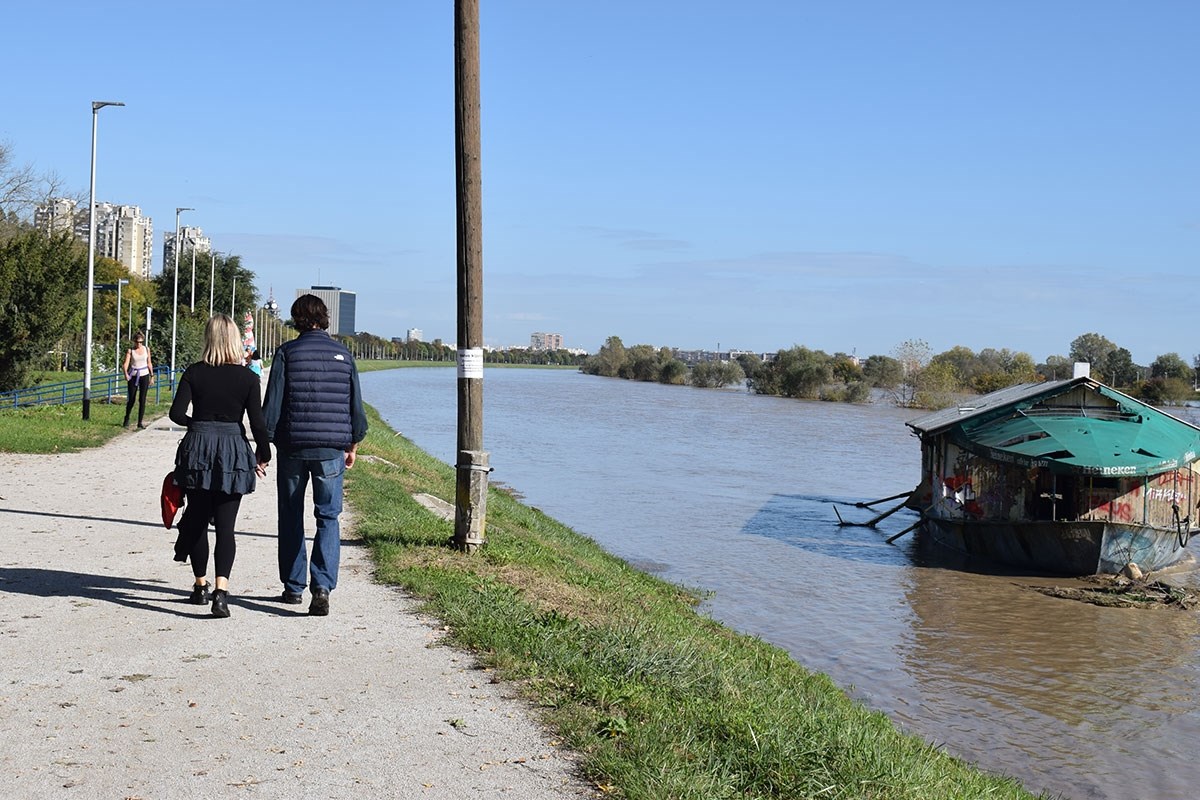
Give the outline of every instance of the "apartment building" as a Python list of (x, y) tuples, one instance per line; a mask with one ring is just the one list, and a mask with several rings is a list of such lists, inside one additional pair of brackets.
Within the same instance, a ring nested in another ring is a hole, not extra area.
[[(153, 230), (151, 218), (142, 216), (140, 207), (97, 202), (95, 206), (96, 228), (95, 255), (115, 260), (124, 265), (132, 274), (148, 279), (152, 270)], [(86, 243), (89, 237), (91, 221), (86, 211), (79, 210), (75, 201), (68, 198), (55, 198), (35, 208), (34, 220), (36, 227), (49, 232), (69, 232)]]
[(561, 334), (540, 332), (535, 332), (531, 334), (530, 343), (530, 349), (535, 351), (556, 350), (563, 348), (563, 338)]
[[(190, 259), (193, 249), (197, 256), (204, 255), (207, 264), (207, 255), (213, 251), (210, 238), (204, 235), (201, 227), (191, 226), (181, 226), (179, 230), (180, 260)], [(163, 270), (169, 265), (174, 266), (175, 260), (175, 235), (174, 230), (164, 233), (163, 254)]]

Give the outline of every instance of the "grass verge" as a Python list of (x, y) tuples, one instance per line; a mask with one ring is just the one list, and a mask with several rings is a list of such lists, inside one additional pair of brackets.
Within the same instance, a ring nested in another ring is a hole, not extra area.
[[(93, 400), (89, 407), (90, 420), (82, 421), (82, 409), (79, 403), (60, 405), (30, 406), (0, 411), (0, 452), (29, 453), (74, 452), (103, 444), (126, 430), (122, 425), (126, 401), (121, 397), (119, 404)], [(147, 398), (145, 421), (147, 423), (167, 412), (172, 397), (165, 390), (159, 403), (152, 403), (153, 388)], [(136, 420), (136, 407), (131, 429)]]
[(388, 428), (372, 409), (370, 434), (359, 451), (364, 457), (348, 475), (348, 495), (357, 515), (355, 529), (372, 550), (381, 580), (400, 586), (424, 601), (426, 610), (445, 622), (453, 642), (469, 649), (501, 679), (514, 681), (566, 745), (582, 754), (582, 770), (601, 791), (633, 800), (716, 800), (720, 798), (1021, 798), (1033, 797), (1012, 779), (985, 774), (927, 743), (898, 731), (886, 716), (851, 700), (825, 676), (807, 671), (781, 649), (733, 631), (695, 611), (697, 596), (685, 589), (637, 571), (578, 534), (496, 487), (488, 493), (486, 547), (469, 557), (449, 548), (453, 525), (434, 516), (411, 498), (422, 491), (452, 501), (455, 472)]

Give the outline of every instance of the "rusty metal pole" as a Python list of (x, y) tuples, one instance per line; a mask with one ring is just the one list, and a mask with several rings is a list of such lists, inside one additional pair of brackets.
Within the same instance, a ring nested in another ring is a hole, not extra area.
[(476, 551), (485, 541), (486, 504), (489, 472), (488, 455), (483, 448), (482, 253), (482, 218), (479, 53), (479, 0), (455, 0), (455, 129), (457, 208), (457, 291), (458, 425), (454, 547), (468, 553)]

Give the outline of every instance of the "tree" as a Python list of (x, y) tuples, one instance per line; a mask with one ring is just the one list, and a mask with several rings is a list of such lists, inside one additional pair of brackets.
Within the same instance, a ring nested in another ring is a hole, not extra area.
[(1173, 352), (1158, 356), (1150, 366), (1150, 374), (1152, 378), (1176, 379), (1182, 382), (1190, 383), (1193, 377), (1192, 370), (1178, 354)]
[(675, 385), (682, 385), (687, 382), (688, 374), (688, 370), (687, 365), (680, 360), (671, 357), (666, 363), (662, 364), (659, 371), (658, 381), (661, 383)]
[(863, 377), (872, 387), (889, 390), (893, 390), (902, 383), (904, 373), (903, 368), (898, 360), (884, 355), (872, 355), (867, 358), (863, 365)]
[(790, 397), (815, 399), (819, 397), (820, 389), (831, 380), (830, 356), (821, 351), (795, 346), (778, 352), (772, 361), (763, 363), (750, 379), (750, 387), (756, 394), (770, 394)]
[(1046, 380), (1061, 380), (1070, 378), (1073, 371), (1073, 366), (1071, 360), (1065, 356), (1055, 355), (1047, 356), (1046, 363), (1037, 366), (1038, 373)]
[(845, 353), (837, 353), (829, 359), (833, 379), (847, 385), (863, 380), (863, 368), (855, 359)]
[(1005, 348), (998, 351), (990, 348), (985, 348), (978, 355), (979, 371), (970, 382), (971, 388), (980, 393), (987, 393), (1017, 384), (1037, 382), (1038, 373), (1031, 356), (1023, 352), (1014, 352)]
[(956, 394), (961, 390), (961, 380), (952, 364), (945, 362), (931, 362), (920, 372), (912, 405), (923, 408), (933, 409), (944, 408), (954, 404)]
[(26, 230), (0, 243), (0, 390), (14, 389), (24, 385), (31, 371), (35, 369), (57, 342), (70, 332), (82, 332), (83, 323), (87, 257), (84, 249), (67, 235), (48, 236), (41, 232)]
[(708, 361), (699, 363), (693, 368), (689, 377), (690, 384), (698, 388), (721, 388), (725, 386), (741, 383), (745, 380), (745, 375), (739, 363), (735, 361), (727, 362)]
[(620, 337), (609, 336), (596, 355), (588, 358), (582, 368), (585, 373), (598, 375), (606, 377), (617, 377), (627, 361), (626, 351)]
[(996, 354), (995, 350), (985, 350), (977, 356), (971, 349), (964, 346), (955, 346), (949, 350), (934, 356), (930, 359), (930, 365), (939, 364), (945, 364), (953, 368), (953, 372), (964, 386), (971, 384), (977, 375), (986, 372), (1004, 372), (1003, 368), (998, 365), (995, 358), (989, 359), (985, 358), (984, 353)]
[(1069, 356), (1073, 362), (1085, 362), (1095, 366), (1103, 364), (1108, 355), (1117, 349), (1117, 345), (1098, 333), (1085, 333), (1072, 341)]
[(619, 377), (646, 382), (653, 382), (658, 380), (661, 365), (659, 352), (652, 346), (647, 344), (638, 344), (626, 350), (626, 362), (618, 373)]
[(1128, 387), (1134, 385), (1138, 378), (1139, 368), (1134, 364), (1130, 351), (1124, 348), (1117, 348), (1107, 355), (1102, 363), (1093, 366), (1093, 373), (1097, 379), (1108, 382), (1112, 387)]
[(30, 216), (35, 205), (61, 193), (61, 179), (52, 173), (39, 174), (29, 165), (17, 165), (11, 145), (0, 141), (0, 242), (17, 235), (29, 228)]
[(924, 340), (915, 339), (903, 342), (894, 349), (893, 356), (900, 364), (902, 369), (902, 380), (891, 392), (894, 401), (900, 406), (910, 407), (915, 404), (921, 373), (930, 361), (930, 348)]

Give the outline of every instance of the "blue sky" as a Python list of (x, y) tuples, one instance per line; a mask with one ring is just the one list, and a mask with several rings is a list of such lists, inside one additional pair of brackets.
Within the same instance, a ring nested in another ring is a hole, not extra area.
[[(1200, 354), (1192, 323), (1200, 290), (1200, 116), (1193, 83), (1200, 72), (1200, 5), (1192, 2), (809, 2), (630, 0), (482, 0), (481, 32), (484, 235), (484, 338), (488, 345), (527, 344), (531, 331), (561, 332), (567, 346), (596, 350), (610, 334), (630, 344), (765, 351), (800, 344), (829, 352), (890, 353), (901, 341), (923, 338), (936, 353), (957, 345), (1063, 355), (1078, 334), (1100, 332), (1147, 364), (1162, 353)], [(100, 113), (97, 197), (138, 206), (155, 221), (157, 271), (163, 234), (174, 232), (174, 207), (196, 207), (182, 221), (202, 227), (218, 251), (236, 253), (285, 307), (297, 288), (323, 282), (358, 292), (358, 329), (391, 338), (414, 326), (452, 343), (456, 332), (453, 113), (453, 2), (231, 2), (120, 6), (63, 0), (5, 7), (7, 76), (0, 89), (0, 136), (17, 156), (87, 196), (92, 99), (125, 101)]]

